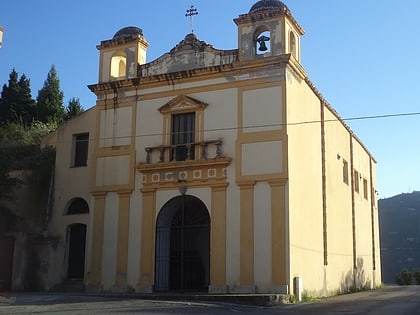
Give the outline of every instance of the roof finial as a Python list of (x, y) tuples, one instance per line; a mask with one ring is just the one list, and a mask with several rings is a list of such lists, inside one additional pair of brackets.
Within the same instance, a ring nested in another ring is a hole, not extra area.
[(190, 17), (190, 25), (191, 33), (193, 33), (194, 32), (193, 27), (193, 17), (194, 15), (198, 15), (198, 12), (196, 8), (192, 5), (191, 5), (190, 9), (187, 9), (186, 12), (188, 12), (184, 15), (187, 17)]

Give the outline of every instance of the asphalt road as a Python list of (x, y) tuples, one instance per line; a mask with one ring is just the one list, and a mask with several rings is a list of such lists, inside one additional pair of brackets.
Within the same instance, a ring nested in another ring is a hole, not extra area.
[(74, 295), (70, 294), (15, 294), (17, 304), (11, 305), (0, 302), (0, 314), (70, 314), (74, 315), (97, 314), (155, 314), (159, 315), (174, 314), (268, 314), (283, 314), (287, 315), (308, 314), (367, 314), (396, 315), (405, 314), (409, 315), (420, 314), (420, 286), (407, 286), (403, 287), (392, 287), (323, 299), (316, 302), (273, 306), (269, 307), (242, 305), (224, 303), (156, 301), (136, 299), (110, 298)]

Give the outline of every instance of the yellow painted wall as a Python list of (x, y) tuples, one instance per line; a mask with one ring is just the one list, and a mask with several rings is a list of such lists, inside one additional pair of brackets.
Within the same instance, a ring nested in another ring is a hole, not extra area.
[[(327, 241), (327, 255), (328, 265), (326, 269), (326, 275), (328, 279), (325, 285), (325, 290), (324, 294), (335, 294), (338, 292), (345, 292), (352, 280), (353, 264), (353, 240), (352, 217), (352, 199), (351, 170), (350, 133), (330, 110), (324, 106), (325, 120), (325, 145), (326, 177)], [(343, 182), (343, 166), (345, 160), (348, 164), (348, 183)]]
[(125, 107), (121, 108), (102, 110), (100, 114), (100, 122), (99, 147), (108, 147), (126, 145), (131, 145), (131, 131), (132, 129), (131, 118), (133, 114), (133, 111), (131, 107)]
[[(66, 236), (67, 227), (71, 224), (80, 223), (87, 225), (87, 237), (85, 271), (89, 265), (91, 236), (92, 232), (90, 228), (92, 215), (94, 211), (93, 206), (93, 199), (90, 194), (90, 186), (91, 164), (95, 143), (95, 130), (96, 108), (91, 108), (79, 116), (67, 121), (61, 125), (55, 133), (55, 136), (50, 136), (47, 138), (55, 140), (48, 144), (56, 147), (56, 167), (54, 183), (54, 201), (52, 209), (49, 230), (52, 235), (59, 236), (63, 241), (57, 249), (56, 254), (59, 261), (63, 263), (62, 257), (66, 257), (65, 254), (68, 240)], [(88, 166), (82, 167), (71, 167), (72, 156), (73, 152), (73, 135), (89, 132)], [(72, 215), (64, 215), (70, 202), (73, 198), (82, 198), (88, 203), (90, 212), (89, 214)], [(61, 281), (60, 277), (66, 277), (66, 267), (58, 264), (50, 267), (55, 269), (50, 271), (50, 277), (53, 277), (54, 284)], [(68, 264), (65, 260), (63, 264)]]
[(293, 279), (300, 276), (303, 280), (303, 288), (310, 290), (319, 289), (323, 282), (323, 227), (321, 149), (320, 101), (305, 82), (299, 80), (288, 71), (286, 96), (287, 104), (288, 167), (288, 193), (289, 247), (290, 263), (289, 286), (293, 294)]
[[(355, 212), (356, 216), (355, 225), (355, 231), (357, 236), (356, 247), (356, 255), (357, 277), (358, 285), (367, 286), (371, 287), (374, 279), (373, 272), (373, 256), (372, 222), (371, 186), (369, 160), (369, 156), (366, 155), (365, 151), (357, 141), (354, 141), (353, 147), (354, 157), (353, 159), (354, 167), (359, 173), (359, 178), (354, 180), (359, 180), (359, 192), (355, 192)], [(367, 180), (368, 187), (367, 190), (367, 197), (365, 197), (363, 184), (363, 180)], [(378, 213), (375, 208), (374, 213)], [(374, 234), (379, 234), (376, 230)], [(376, 250), (379, 251), (379, 246)]]

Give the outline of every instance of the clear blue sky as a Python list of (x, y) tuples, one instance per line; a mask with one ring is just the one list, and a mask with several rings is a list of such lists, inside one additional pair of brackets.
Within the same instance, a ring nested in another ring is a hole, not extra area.
[[(95, 96), (88, 90), (87, 85), (98, 82), (98, 53), (96, 46), (102, 40), (110, 39), (120, 28), (133, 25), (141, 28), (150, 44), (147, 59), (151, 61), (168, 51), (182, 40), (189, 31), (189, 21), (184, 14), (192, 3), (200, 12), (194, 19), (194, 29), (199, 38), (219, 49), (237, 49), (237, 28), (233, 21), (239, 14), (247, 13), (256, 0), (205, 1), (201, 0), (156, 1), (122, 0), (117, 1), (99, 0), (80, 0), (64, 1), (50, 0), (30, 1), (2, 0), (0, 4), (0, 25), (4, 27), (3, 46), (0, 50), (0, 85), (7, 83), (9, 74), (13, 68), (31, 79), (32, 94), (35, 99), (52, 64), (56, 66), (66, 103), (73, 97), (79, 98), (85, 109), (95, 105)], [(420, 112), (420, 42), (418, 33), (420, 29), (420, 0), (406, 0), (399, 2), (391, 0), (284, 0), (306, 33), (301, 42), (302, 63), (312, 81), (327, 100), (344, 119), (353, 117)], [(420, 115), (401, 117), (347, 121), (349, 125), (378, 161), (378, 189), (380, 198), (420, 189)]]

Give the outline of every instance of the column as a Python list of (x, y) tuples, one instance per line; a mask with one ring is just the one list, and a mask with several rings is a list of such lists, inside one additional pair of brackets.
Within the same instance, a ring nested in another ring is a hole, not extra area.
[(155, 190), (143, 190), (142, 220), (141, 229), (141, 246), (140, 251), (141, 255), (140, 260), (140, 264), (139, 281), (137, 289), (138, 292), (147, 293), (153, 293), (154, 276), (155, 232), (155, 212), (156, 214), (155, 205), (156, 207), (155, 198)]
[(226, 276), (226, 190), (227, 184), (222, 184), (221, 186), (212, 186), (212, 198), (211, 221), (211, 232), (210, 275), (210, 280), (209, 293), (227, 293)]
[(105, 202), (106, 192), (97, 192), (93, 194), (95, 200), (94, 203), (93, 231), (92, 236), (92, 246), (90, 268), (88, 276), (88, 282), (89, 290), (100, 290), (101, 284), (102, 263), (103, 249), (104, 227), (104, 220)]
[(125, 290), (127, 285), (127, 271), (128, 255), (129, 223), (130, 201), (131, 191), (118, 191), (119, 199), (118, 240), (117, 251), (117, 267), (116, 275), (115, 286), (119, 289)]

